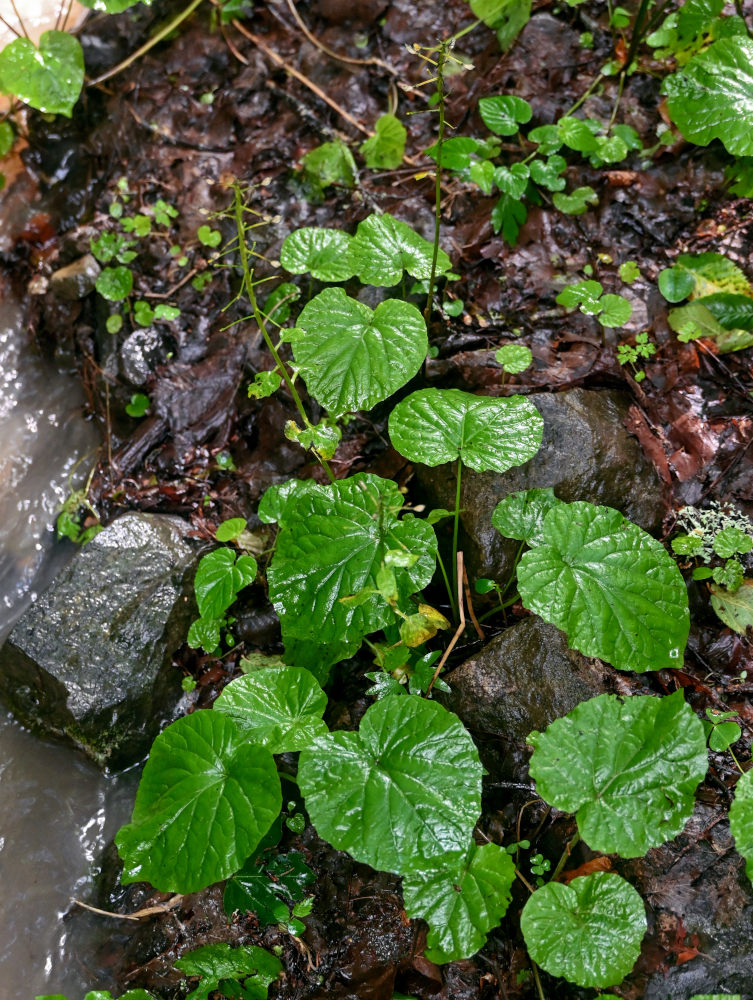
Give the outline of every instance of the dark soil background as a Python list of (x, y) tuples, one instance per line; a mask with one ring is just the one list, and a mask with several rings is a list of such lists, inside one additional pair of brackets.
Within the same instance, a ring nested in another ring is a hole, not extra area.
[[(244, 23), (219, 29), (207, 3), (180, 31), (119, 75), (85, 91), (72, 122), (30, 116), (23, 198), (36, 183), (46, 207), (25, 224), (3, 261), (13, 268), (20, 292), (32, 287), (36, 337), (47, 350), (76, 363), (105, 443), (90, 495), (105, 522), (132, 508), (190, 517), (198, 538), (210, 538), (218, 522), (240, 514), (255, 528), (257, 499), (272, 482), (320, 474), (301, 449), (284, 438), (283, 424), (296, 413), (283, 392), (263, 401), (248, 400), (245, 387), (256, 371), (272, 367), (253, 322), (243, 321), (244, 304), (230, 306), (239, 280), (233, 266), (218, 270), (201, 293), (184, 279), (211, 266), (195, 230), (230, 202), (229, 178), (251, 185), (250, 203), (263, 222), (255, 232), (260, 274), (273, 274), (283, 237), (302, 225), (334, 226), (349, 230), (374, 210), (391, 212), (431, 238), (433, 223), (433, 176), (423, 150), (435, 140), (436, 116), (426, 113), (425, 65), (408, 46), (434, 44), (472, 21), (464, 0), (314, 0), (298, 4), (298, 14), (322, 45), (360, 64), (333, 59), (303, 35), (290, 2), (267, 0)], [(495, 200), (453, 178), (443, 184), (441, 241), (461, 278), (448, 289), (466, 305), (457, 319), (434, 317), (429, 337), (437, 352), (411, 386), (453, 386), (488, 395), (615, 388), (627, 394), (626, 425), (659, 473), (664, 505), (656, 513), (666, 539), (681, 505), (727, 500), (753, 515), (753, 416), (750, 350), (718, 357), (708, 343), (680, 344), (669, 330), (655, 276), (680, 252), (724, 251), (751, 275), (751, 204), (730, 197), (724, 183), (725, 150), (678, 143), (661, 149), (646, 167), (637, 155), (614, 169), (593, 170), (575, 155), (567, 171), (568, 188), (590, 183), (600, 195), (599, 206), (581, 216), (564, 216), (547, 204), (532, 209), (514, 250), (493, 233), (489, 217)], [(145, 925), (110, 931), (94, 963), (123, 987), (144, 986), (169, 997), (181, 995), (172, 961), (191, 947), (218, 940), (281, 946), (287, 975), (269, 995), (292, 1000), (391, 1000), (394, 990), (422, 999), (485, 1000), (536, 996), (516, 918), (526, 897), (521, 886), (505, 920), (476, 958), (440, 968), (422, 957), (426, 929), (405, 917), (398, 878), (374, 872), (326, 846), (309, 827), (301, 836), (287, 831), (283, 844), (303, 850), (316, 874), (314, 910), (299, 941), (248, 916), (227, 927), (218, 888), (184, 899), (178, 909)], [(753, 982), (753, 894), (725, 822), (736, 775), (728, 755), (715, 755), (686, 833), (638, 862), (596, 859), (580, 845), (569, 862), (569, 876), (607, 865), (624, 873), (646, 898), (650, 927), (637, 968), (614, 993), (625, 999), (687, 1000), (694, 992), (749, 991)], [(613, 50), (606, 5), (592, 1), (574, 9), (542, 2), (512, 50), (502, 56), (493, 32), (479, 26), (457, 45), (474, 67), (450, 78), (447, 115), (455, 134), (487, 134), (475, 110), (480, 96), (513, 92), (532, 103), (535, 124), (551, 123), (578, 99)], [(124, 367), (122, 346), (131, 329), (106, 333), (107, 304), (96, 294), (70, 303), (44, 288), (50, 273), (87, 253), (90, 238), (113, 226), (107, 209), (123, 176), (133, 197), (128, 211), (162, 198), (180, 211), (172, 237), (143, 240), (134, 268), (139, 296), (180, 305), (180, 319), (156, 326), (136, 369)], [(610, 687), (626, 693), (671, 692), (681, 685), (694, 709), (723, 708), (738, 712), (744, 734), (735, 752), (747, 762), (753, 723), (753, 657), (750, 641), (723, 627), (711, 610), (704, 585), (691, 584), (692, 631), (683, 669), (643, 676), (621, 675)], [(535, 798), (523, 744), (471, 727), (489, 774), (480, 833), (501, 843), (527, 837), (535, 850), (557, 860), (575, 825)], [(373, 123), (394, 101), (407, 128), (410, 163), (389, 172), (361, 169), (355, 189), (330, 188), (319, 204), (307, 199), (297, 171), (304, 153), (338, 135), (358, 146)], [(261, 585), (254, 586), (236, 611), (239, 646), (220, 660), (182, 648), (175, 667), (198, 681), (192, 707), (207, 707), (247, 652), (279, 652), (279, 628)], [(387, 404), (350, 422), (333, 463), (337, 476), (366, 470), (399, 481), (418, 499), (413, 468), (387, 445)], [(91, 78), (133, 52), (178, 4), (158, 2), (117, 17), (92, 16), (81, 34)], [(566, 275), (573, 281), (587, 263), (607, 290), (625, 293), (635, 309), (626, 329), (605, 332), (592, 317), (566, 313), (554, 301)], [(658, 68), (649, 64), (625, 88), (618, 119), (637, 128), (645, 146), (652, 146), (662, 113)], [(366, 708), (368, 656), (339, 666), (330, 685), (329, 725), (354, 728)], [(644, 329), (659, 346), (640, 385), (616, 361), (616, 343)], [(534, 366), (503, 385), (494, 350), (514, 339), (531, 347)], [(126, 912), (164, 899), (144, 886), (124, 891), (103, 887), (104, 904)], [(546, 998), (591, 998), (594, 994), (541, 974)], [(608, 120), (616, 83), (584, 104), (585, 113)], [(136, 422), (124, 407), (137, 390), (153, 401), (148, 416)], [(637, 261), (643, 276), (627, 289), (617, 280), (617, 266), (628, 259)], [(455, 668), (481, 647), (470, 630), (449, 663)], [(347, 120), (280, 64), (303, 75), (349, 115)], [(172, 241), (187, 249), (190, 264), (181, 268), (168, 251)], [(491, 618), (487, 639), (525, 613), (517, 606), (506, 623)], [(582, 31), (594, 32), (593, 50), (578, 43)], [(231, 222), (214, 222), (230, 240)]]

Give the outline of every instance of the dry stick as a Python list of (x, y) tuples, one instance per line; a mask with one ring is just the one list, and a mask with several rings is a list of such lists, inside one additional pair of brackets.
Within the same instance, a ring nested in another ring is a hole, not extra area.
[(1, 14), (0, 17), (0, 22), (11, 32), (18, 38), (22, 37), (21, 33), (7, 21), (5, 19)]
[(29, 36), (22, 18), (18, 12), (16, 7), (15, 0), (10, 0), (13, 11), (19, 23), (24, 36), (29, 41)]
[(466, 601), (471, 619), (477, 634), (479, 638), (483, 639), (484, 635), (483, 631), (476, 617), (472, 602), (471, 593), (467, 573), (464, 566), (463, 568), (463, 582)]
[(441, 671), (449, 656), (464, 630), (466, 622), (465, 615), (462, 587), (464, 569), (463, 564), (463, 551), (457, 551), (457, 583), (458, 607), (460, 622), (449, 644), (441, 658), (436, 668), (426, 692), (427, 696), (431, 691)]
[(71, 896), (71, 902), (91, 912), (104, 916), (119, 919), (138, 921), (157, 914), (168, 912), (173, 909), (183, 901), (183, 895), (175, 895), (163, 903), (144, 908), (129, 914), (124, 914), (116, 913), (95, 907), (81, 901)]
[(274, 62), (287, 73), (303, 84), (334, 110), (346, 121), (369, 138), (374, 135), (373, 131), (366, 128), (315, 84), (287, 62), (280, 56), (266, 45), (258, 36), (249, 31), (238, 20), (233, 20), (232, 24), (241, 34), (253, 43)]

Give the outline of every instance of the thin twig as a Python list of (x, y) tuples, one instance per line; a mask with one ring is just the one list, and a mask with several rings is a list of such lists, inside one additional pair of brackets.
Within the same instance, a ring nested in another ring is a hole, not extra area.
[(460, 621), (457, 629), (444, 653), (439, 661), (426, 692), (428, 697), (442, 669), (454, 647), (458, 641), (464, 630), (466, 622), (462, 593), (463, 567), (463, 551), (457, 551), (457, 582), (458, 608)]
[(16, 7), (15, 0), (10, 0), (13, 11), (19, 23), (24, 36), (28, 41), (29, 36), (22, 18), (19, 13)]
[(95, 907), (73, 897), (71, 897), (71, 901), (78, 906), (96, 914), (117, 919), (137, 921), (159, 914), (167, 912), (179, 905), (183, 901), (183, 896), (179, 894), (173, 896), (163, 903), (141, 909), (129, 914), (124, 914), (116, 913)]
[(463, 569), (463, 580), (465, 597), (470, 617), (479, 638), (484, 639), (484, 633), (476, 617), (473, 606), (470, 588), (467, 573), (464, 566)]

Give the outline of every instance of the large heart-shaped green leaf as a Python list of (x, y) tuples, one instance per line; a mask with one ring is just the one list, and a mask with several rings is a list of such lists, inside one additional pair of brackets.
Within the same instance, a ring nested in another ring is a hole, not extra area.
[(487, 933), (499, 923), (511, 900), (510, 890), (515, 877), (515, 868), (510, 856), (498, 845), (490, 843), (482, 846), (473, 845), (461, 864), (454, 867), (437, 862), (405, 875), (403, 881), (403, 893), (406, 912), (413, 919), (424, 919), (430, 926), (427, 942), (426, 958), (438, 963), (460, 960), (474, 955), (485, 943)]
[(279, 814), (282, 803), (279, 778), (271, 752), (250, 742), (229, 716), (204, 710), (177, 720), (156, 737), (139, 786), (131, 823), (121, 828), (115, 840), (124, 865), (123, 882), (147, 881), (160, 891), (186, 893), (197, 891), (232, 874), (240, 868)]
[(749, 771), (740, 776), (735, 789), (735, 797), (729, 813), (730, 830), (735, 840), (735, 846), (737, 850), (746, 860), (746, 874), (753, 883), (753, 772)]
[(296, 230), (287, 236), (282, 245), (280, 253), (280, 262), (287, 271), (294, 274), (310, 273), (315, 279), (323, 281), (344, 281), (351, 277), (354, 273), (349, 260), (350, 235), (340, 230), (314, 227), (307, 227)]
[(393, 567), (400, 602), (429, 584), (435, 568), (436, 539), (432, 526), (409, 515), (400, 520), (396, 517), (404, 501), (396, 484), (373, 475), (359, 474), (348, 479), (290, 496), (285, 508), (283, 524), (278, 535), (275, 554), (268, 571), (269, 593), (288, 637), (311, 640), (322, 644), (359, 641), (366, 635), (388, 625), (395, 617), (387, 603), (376, 593), (359, 602), (341, 603), (341, 599), (378, 586), (376, 576), (389, 550), (398, 550), (417, 559), (413, 565)]
[(545, 515), (542, 525), (543, 543), (524, 554), (518, 568), (518, 589), (525, 607), (566, 632), (570, 646), (589, 656), (600, 657), (621, 670), (647, 671), (681, 666), (689, 629), (687, 590), (677, 566), (662, 545), (616, 510), (579, 501), (571, 504), (558, 504)]
[(538, 450), (542, 441), (543, 421), (538, 411), (526, 397), (518, 396), (497, 398), (481, 397), (456, 389), (441, 390), (432, 388), (414, 392), (398, 404), (389, 417), (389, 432), (394, 447), (407, 458), (431, 466), (436, 466), (460, 458), (463, 464), (479, 472), (489, 470), (501, 473), (532, 458)]
[(521, 929), (530, 955), (534, 962), (552, 975), (562, 977), (582, 987), (600, 987), (618, 985), (631, 970), (637, 959), (647, 926), (643, 901), (634, 888), (619, 875), (601, 872), (573, 879), (568, 885), (550, 882), (534, 892), (527, 902), (521, 914)]
[(682, 690), (667, 697), (635, 696), (620, 702), (615, 695), (602, 695), (581, 704), (564, 717), (554, 721), (542, 734), (534, 733), (528, 738), (535, 748), (530, 764), (530, 773), (536, 781), (538, 794), (557, 809), (576, 814), (579, 831), (591, 849), (635, 858), (679, 834), (691, 814), (696, 786), (704, 779), (708, 764), (705, 737), (701, 722), (683, 700)]
[[(233, 947), (225, 942), (203, 946), (190, 952), (175, 962), (175, 967), (187, 975), (202, 977), (202, 982), (187, 996), (186, 1000), (206, 1000), (213, 991), (220, 990), (223, 983), (232, 984), (233, 992), (225, 994), (243, 1000), (266, 1000), (269, 986), (279, 975), (282, 970), (282, 964), (276, 957), (263, 949), (252, 945)], [(243, 981), (242, 989), (238, 981)]]
[(415, 697), (392, 696), (385, 697), (367, 709), (358, 732), (336, 732), (318, 739), (300, 755), (298, 780), (311, 819), (319, 834), (335, 847), (380, 870), (404, 873), (421, 868), (427, 860), (465, 856), (470, 833), (479, 815), (482, 770), (474, 743), (458, 718), (435, 702)]
[(272, 754), (302, 750), (315, 737), (327, 732), (327, 727), (322, 718), (327, 705), (327, 698), (312, 674), (307, 670), (293, 667), (259, 669), (228, 684), (214, 703), (213, 710), (229, 715), (251, 740), (266, 747)]
[(347, 295), (343, 288), (326, 288), (307, 304), (299, 317), (297, 330), (290, 335), (296, 366), (304, 379), (309, 392), (333, 415), (371, 407), (390, 396), (414, 376), (424, 361), (428, 348), (425, 322), (417, 309), (411, 304), (392, 299), (380, 303), (375, 310)]
[(666, 78), (662, 88), (667, 97), (667, 107), (673, 121), (685, 138), (699, 145), (706, 145), (714, 139), (719, 139), (733, 156), (747, 156), (753, 154), (753, 40), (738, 36), (718, 39), (708, 48), (698, 53), (678, 72)]
[(0, 92), (15, 96), (40, 111), (51, 114), (62, 114), (71, 118), (73, 108), (80, 94), (84, 78), (84, 59), (80, 43), (71, 35), (62, 31), (52, 30), (41, 34), (38, 49), (28, 38), (18, 38), (6, 45), (0, 52)]
[[(378, 286), (392, 286), (401, 281), (404, 270), (417, 279), (428, 279), (431, 275), (433, 244), (422, 237), (409, 226), (388, 213), (381, 215), (373, 214), (359, 224), (350, 245), (352, 267), (362, 282)], [(446, 253), (439, 248), (437, 260), (437, 275), (450, 271), (451, 263)]]

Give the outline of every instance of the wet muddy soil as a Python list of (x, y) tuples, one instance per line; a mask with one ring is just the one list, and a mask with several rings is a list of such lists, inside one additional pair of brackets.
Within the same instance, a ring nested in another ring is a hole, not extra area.
[[(196, 228), (227, 207), (232, 178), (250, 186), (250, 202), (263, 224), (254, 230), (260, 275), (273, 275), (283, 237), (304, 224), (353, 228), (372, 210), (390, 211), (429, 237), (433, 226), (433, 182), (423, 150), (435, 139), (436, 117), (425, 112), (424, 64), (408, 46), (434, 44), (471, 21), (466, 2), (419, 0), (316, 0), (296, 10), (317, 43), (300, 29), (292, 2), (258, 3), (250, 20), (220, 28), (208, 4), (179, 33), (114, 78), (87, 90), (72, 123), (29, 116), (24, 183), (37, 186), (42, 205), (0, 249), (0, 260), (19, 294), (30, 296), (35, 336), (42, 350), (69, 352), (104, 441), (90, 497), (105, 522), (132, 509), (188, 516), (199, 538), (228, 516), (243, 516), (255, 527), (257, 498), (273, 482), (319, 474), (281, 429), (294, 410), (287, 396), (249, 400), (244, 388), (255, 372), (272, 367), (241, 304), (231, 305), (239, 278), (233, 267), (210, 270), (211, 252), (196, 240)], [(576, 157), (567, 170), (568, 185), (593, 184), (600, 204), (582, 216), (565, 216), (546, 203), (533, 208), (513, 249), (489, 223), (493, 200), (453, 178), (443, 184), (441, 241), (460, 277), (451, 290), (465, 305), (458, 318), (435, 316), (430, 329), (432, 356), (413, 385), (455, 386), (486, 394), (618, 389), (625, 397), (625, 426), (635, 436), (662, 483), (655, 519), (666, 538), (681, 505), (727, 500), (753, 516), (753, 417), (750, 351), (719, 356), (702, 344), (679, 344), (669, 328), (655, 276), (679, 252), (723, 251), (750, 274), (753, 221), (749, 204), (727, 193), (722, 147), (699, 148), (679, 142), (644, 161), (636, 155), (618, 170), (594, 171)], [(423, 957), (424, 929), (404, 916), (397, 879), (373, 872), (323, 844), (311, 830), (286, 834), (284, 846), (302, 850), (316, 873), (314, 910), (299, 941), (248, 916), (227, 926), (217, 889), (184, 899), (177, 909), (134, 928), (119, 925), (91, 959), (103, 983), (151, 988), (169, 998), (183, 995), (172, 961), (193, 946), (224, 939), (281, 948), (287, 975), (269, 994), (288, 1000), (391, 1000), (393, 993), (458, 1000), (537, 996), (516, 922), (523, 892), (477, 958), (439, 968)], [(723, 757), (715, 756), (693, 820), (683, 837), (639, 862), (611, 863), (638, 885), (647, 901), (650, 925), (637, 969), (614, 992), (625, 1000), (687, 1000), (694, 992), (750, 992), (753, 893), (730, 841), (726, 817), (734, 775)], [(540, 3), (514, 48), (502, 56), (493, 33), (480, 26), (457, 45), (474, 67), (449, 78), (448, 119), (459, 135), (485, 134), (475, 107), (480, 96), (512, 92), (532, 102), (535, 124), (549, 123), (579, 99), (612, 49), (606, 5), (590, 1), (573, 10)], [(63, 300), (53, 289), (52, 274), (87, 253), (90, 239), (115, 226), (109, 206), (125, 196), (134, 212), (162, 197), (179, 211), (169, 228), (139, 242), (134, 271), (138, 296), (179, 306), (180, 318), (141, 331), (127, 321), (116, 335), (105, 330), (109, 306), (95, 294)], [(683, 670), (613, 681), (619, 693), (671, 692), (681, 685), (694, 709), (726, 707), (739, 713), (744, 733), (737, 752), (747, 762), (753, 723), (752, 645), (716, 620), (703, 587), (691, 585), (693, 627)], [(541, 852), (556, 859), (573, 832), (571, 821), (547, 810), (528, 782), (525, 745), (478, 725), (473, 731), (489, 774), (480, 831), (503, 844), (525, 837)], [(341, 134), (355, 147), (394, 100), (409, 133), (407, 153), (416, 162), (394, 170), (360, 170), (354, 188), (330, 187), (317, 199), (300, 177), (301, 156)], [(192, 704), (204, 708), (233, 674), (244, 651), (279, 652), (279, 628), (261, 587), (253, 587), (236, 613), (239, 647), (220, 660), (182, 647), (174, 667), (198, 681)], [(333, 464), (338, 476), (367, 470), (394, 479), (418, 497), (415, 471), (385, 443), (386, 405), (349, 423)], [(155, 22), (179, 5), (157, 2), (149, 11), (89, 19), (81, 37), (91, 77), (102, 74), (142, 42)], [(573, 280), (584, 268), (633, 302), (633, 319), (619, 334), (578, 313), (566, 315), (554, 302), (566, 274)], [(341, 664), (330, 685), (330, 726), (354, 727), (366, 709), (368, 659)], [(618, 114), (652, 147), (661, 118), (658, 78), (642, 72), (627, 85)], [(617, 341), (645, 329), (659, 347), (639, 385), (616, 360)], [(115, 861), (101, 887), (100, 906), (127, 912), (162, 899), (146, 888), (119, 889)], [(533, 367), (503, 384), (493, 351), (516, 338), (532, 349)], [(608, 120), (615, 92), (612, 83), (585, 102), (586, 113)], [(550, 1000), (593, 996), (542, 974), (543, 989)], [(628, 290), (617, 286), (614, 264), (635, 260), (643, 275)], [(138, 421), (124, 411), (137, 391), (151, 398), (149, 413)], [(600, 863), (581, 845), (567, 867), (580, 873)], [(470, 634), (458, 646), (451, 668), (479, 651)], [(233, 225), (220, 215), (213, 223), (230, 239)], [(582, 31), (594, 33), (594, 49), (579, 44)], [(492, 620), (487, 640), (503, 628)]]

